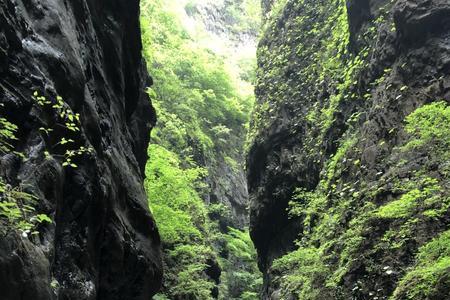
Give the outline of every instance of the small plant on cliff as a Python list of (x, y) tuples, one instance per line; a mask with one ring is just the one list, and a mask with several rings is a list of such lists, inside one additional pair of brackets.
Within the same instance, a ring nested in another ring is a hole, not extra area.
[[(76, 158), (80, 157), (85, 154), (92, 153), (93, 148), (84, 146), (74, 147), (69, 147), (69, 145), (76, 144), (80, 139), (81, 141), (80, 134), (81, 130), (80, 126), (80, 116), (78, 113), (74, 113), (70, 107), (64, 102), (62, 97), (58, 96), (54, 99), (49, 99), (35, 91), (33, 94), (33, 98), (38, 105), (44, 109), (49, 109), (49, 111), (55, 115), (55, 128), (48, 128), (42, 127), (39, 129), (49, 140), (58, 139), (58, 136), (53, 136), (56, 128), (58, 127), (64, 129), (65, 133), (74, 137), (75, 138), (69, 138), (65, 136), (59, 137), (59, 141), (52, 145), (50, 149), (60, 153), (60, 147), (64, 147), (64, 151), (63, 154), (54, 154), (53, 157), (62, 158), (62, 166), (67, 167), (78, 168), (77, 164), (74, 162)], [(50, 156), (50, 152), (45, 152), (46, 156)]]
[(283, 275), (278, 283), (280, 284), (282, 292), (282, 299), (288, 299), (291, 295), (295, 295), (297, 299), (315, 299), (320, 293), (324, 294), (325, 290), (325, 279), (329, 271), (328, 267), (324, 263), (321, 249), (313, 248), (299, 248), (299, 249), (288, 254), (274, 261), (272, 268), (272, 271), (279, 272)]
[[(5, 226), (0, 226), (0, 233), (4, 235), (5, 234), (12, 230), (17, 230), (21, 232), (24, 237), (26, 237), (31, 234), (37, 234), (36, 226), (41, 223), (51, 223), (52, 221), (46, 214), (38, 214), (35, 209), (37, 202), (37, 198), (24, 190), (23, 186), (13, 186), (6, 183), (4, 179), (0, 176), (0, 224)], [(17, 126), (8, 121), (6, 118), (0, 118), (0, 156), (14, 150), (11, 144), (11, 140), (16, 140), (15, 133), (17, 129)]]
[(17, 131), (17, 126), (11, 123), (6, 119), (2, 117), (0, 117), (0, 154), (2, 155), (8, 153), (12, 148), (11, 141), (16, 139), (15, 134), (16, 129)]
[(37, 204), (37, 198), (22, 189), (22, 187), (13, 187), (10, 185), (5, 183), (0, 178), (0, 222), (5, 223), (6, 227), (0, 227), (0, 232), (5, 235), (9, 230), (14, 229), (20, 231), (25, 238), (29, 235), (34, 235), (40, 233), (34, 229), (38, 224), (45, 223), (52, 223), (52, 220), (45, 214), (37, 214), (35, 207)]

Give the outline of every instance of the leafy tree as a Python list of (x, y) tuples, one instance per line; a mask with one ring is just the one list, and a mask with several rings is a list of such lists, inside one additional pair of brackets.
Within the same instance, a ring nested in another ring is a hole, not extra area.
[(146, 175), (145, 186), (149, 195), (152, 211), (159, 227), (164, 247), (164, 260), (167, 267), (164, 280), (164, 294), (172, 299), (209, 299), (215, 283), (204, 273), (208, 266), (208, 260), (215, 260), (215, 253), (211, 246), (210, 225), (208, 220), (206, 207), (200, 195), (205, 186), (201, 179), (206, 173), (205, 169), (198, 167), (190, 167), (182, 168), (180, 158), (174, 153), (159, 145), (154, 144), (149, 147), (150, 160), (146, 167)]
[(200, 180), (201, 176), (205, 175), (205, 170), (199, 167), (184, 169), (181, 168), (179, 159), (176, 154), (159, 145), (150, 145), (149, 152), (150, 160), (146, 167), (146, 177), (145, 185), (151, 200), (151, 208), (158, 222), (162, 238), (165, 243), (171, 246), (180, 243), (200, 241), (205, 240), (203, 235), (207, 228), (205, 228), (206, 210), (203, 202), (197, 189), (205, 188)]
[[(231, 70), (226, 59), (204, 46), (184, 28), (183, 20), (186, 16), (185, 6), (169, 0), (146, 0), (141, 2), (141, 24), (143, 40), (143, 52), (155, 84), (148, 92), (158, 114), (158, 123), (152, 134), (152, 144), (148, 150), (150, 159), (146, 167), (146, 189), (149, 196), (149, 204), (158, 224), (163, 243), (164, 262), (166, 266), (163, 291), (156, 299), (213, 299), (212, 292), (218, 285), (207, 273), (213, 262), (219, 261), (222, 269), (221, 281), (231, 286), (221, 285), (221, 297), (228, 300), (229, 289), (234, 289), (237, 299), (255, 299), (260, 283), (255, 261), (256, 254), (247, 232), (230, 229), (230, 233), (221, 233), (217, 221), (211, 221), (209, 217), (215, 214), (231, 215), (228, 207), (208, 206), (206, 200), (210, 191), (205, 183), (212, 180), (210, 176), (219, 164), (225, 164), (236, 173), (238, 160), (242, 160), (243, 144), (253, 100), (249, 94), (241, 92), (240, 81), (244, 78), (254, 78), (253, 70), (248, 64), (254, 64), (255, 60), (241, 61), (242, 75)], [(241, 7), (229, 7), (235, 14), (236, 22), (247, 28), (256, 25), (246, 18)], [(195, 12), (197, 1), (183, 1), (189, 14)], [(244, 0), (246, 7), (255, 9), (256, 0)], [(224, 251), (230, 253), (226, 259), (219, 259), (219, 253)], [(234, 250), (227, 246), (240, 247)]]
[(257, 255), (253, 243), (250, 238), (248, 230), (243, 231), (229, 227), (228, 232), (222, 236), (225, 246), (226, 256), (222, 261), (225, 271), (223, 276), (224, 286), (222, 293), (222, 299), (243, 299), (254, 300), (259, 299), (259, 292), (262, 286), (262, 277), (257, 266)]

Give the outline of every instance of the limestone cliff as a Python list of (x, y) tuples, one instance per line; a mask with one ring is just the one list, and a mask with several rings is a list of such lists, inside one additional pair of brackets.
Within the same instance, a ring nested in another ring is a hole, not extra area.
[(450, 93), (450, 4), (445, 0), (351, 1), (331, 0), (291, 1), (264, 1), (266, 21), (264, 34), (258, 48), (257, 104), (252, 124), (253, 143), (248, 156), (248, 179), (251, 202), (251, 234), (258, 251), (260, 268), (265, 274), (264, 299), (445, 299), (450, 296), (448, 253), (448, 231), (450, 224), (449, 170), (448, 129)]
[(53, 221), (51, 225), (40, 224), (38, 236), (23, 236), (11, 231), (0, 238), (0, 297), (5, 300), (32, 299), (109, 299), (150, 299), (159, 288), (162, 275), (159, 234), (149, 210), (142, 182), (150, 130), (155, 122), (155, 114), (144, 88), (151, 84), (141, 54), (141, 42), (139, 24), (139, 1), (114, 0), (110, 1), (41, 1), (1, 0), (0, 5), (0, 100), (2, 117), (19, 126), (14, 144), (16, 152), (7, 153), (0, 158), (1, 176), (9, 183), (38, 198), (37, 210), (50, 216)]

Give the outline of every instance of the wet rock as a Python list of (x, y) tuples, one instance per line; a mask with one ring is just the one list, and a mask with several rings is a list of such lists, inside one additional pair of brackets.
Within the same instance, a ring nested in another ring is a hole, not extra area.
[[(1, 174), (13, 183), (28, 187), (39, 200), (38, 210), (49, 215), (55, 221), (50, 225), (43, 226), (38, 237), (26, 238), (13, 233), (0, 238), (0, 289), (4, 300), (33, 299), (41, 300), (58, 299), (149, 299), (159, 290), (162, 274), (159, 233), (149, 210), (143, 186), (143, 172), (147, 158), (146, 150), (149, 140), (149, 132), (155, 122), (155, 113), (145, 92), (146, 87), (151, 83), (141, 56), (138, 1), (41, 1), (1, 0), (0, 6), (0, 100), (3, 115), (18, 126), (16, 149), (25, 155), (26, 160), (14, 159), (7, 155), (1, 159)], [(71, 134), (55, 125), (56, 115), (49, 109), (43, 109), (32, 100), (34, 90), (51, 100), (60, 95), (73, 112), (80, 115), (80, 134), (73, 135), (76, 145), (92, 147), (93, 152), (76, 159), (77, 168), (62, 167), (60, 155), (64, 153), (56, 145), (58, 139)], [(41, 128), (54, 128), (54, 134), (47, 136), (42, 134)]]
[(427, 1), (421, 0), (410, 0), (408, 1), (398, 1), (394, 15), (394, 19), (401, 36), (404, 40), (404, 42), (411, 42), (415, 43), (420, 42), (434, 34), (447, 31), (449, 30), (450, 16), (450, 2), (443, 0), (431, 0)]

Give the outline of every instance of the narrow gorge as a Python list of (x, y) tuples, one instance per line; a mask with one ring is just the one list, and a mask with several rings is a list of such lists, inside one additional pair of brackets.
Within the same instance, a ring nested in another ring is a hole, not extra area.
[(450, 0), (29, 0), (0, 0), (0, 300), (349, 300), (450, 300)]
[(154, 1), (141, 1), (141, 24), (144, 47), (143, 53), (154, 80), (154, 85), (149, 91), (158, 115), (157, 125), (153, 131), (148, 152), (150, 158), (147, 164), (145, 186), (149, 196), (149, 205), (155, 217), (162, 239), (164, 275), (161, 291), (153, 299), (257, 299), (262, 283), (262, 276), (257, 267), (255, 250), (248, 231), (248, 196), (245, 168), (245, 146), (247, 129), (254, 100), (253, 89), (256, 61), (256, 42), (260, 21), (260, 8), (258, 0), (220, 1), (176, 1), (166, 0)]

